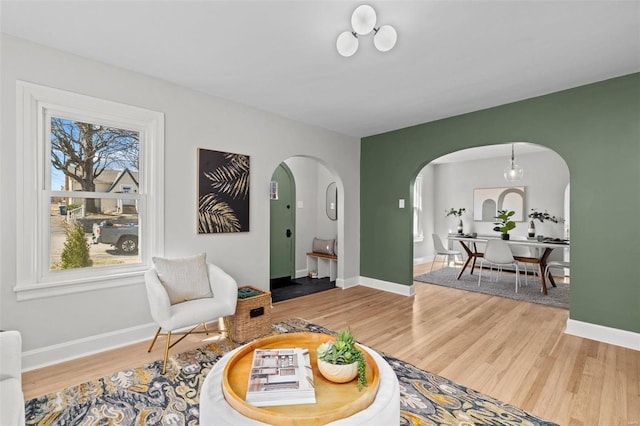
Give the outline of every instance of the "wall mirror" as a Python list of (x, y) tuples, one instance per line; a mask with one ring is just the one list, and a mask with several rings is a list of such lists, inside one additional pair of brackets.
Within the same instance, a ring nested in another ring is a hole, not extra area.
[(337, 186), (335, 182), (333, 182), (328, 185), (326, 192), (326, 213), (330, 220), (337, 220)]

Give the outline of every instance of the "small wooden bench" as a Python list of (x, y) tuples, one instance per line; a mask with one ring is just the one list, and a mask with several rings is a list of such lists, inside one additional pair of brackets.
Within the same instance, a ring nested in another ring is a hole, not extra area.
[(307, 253), (307, 272), (317, 271), (317, 278), (329, 277), (331, 281), (335, 281), (337, 276), (337, 256), (323, 253), (311, 252)]

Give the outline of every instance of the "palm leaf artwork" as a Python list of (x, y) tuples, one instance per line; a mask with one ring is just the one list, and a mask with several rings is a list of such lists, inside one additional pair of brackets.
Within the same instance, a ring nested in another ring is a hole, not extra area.
[(240, 232), (241, 225), (234, 212), (228, 204), (217, 199), (215, 194), (209, 193), (199, 198), (199, 219), (198, 223), (199, 233), (213, 233), (236, 232)]
[(235, 199), (240, 198), (244, 199), (248, 196), (249, 188), (249, 157), (245, 155), (226, 153), (224, 155), (228, 162), (227, 164), (218, 168), (212, 172), (205, 172), (204, 174), (210, 181), (212, 188), (228, 195)]
[(249, 193), (249, 156), (218, 151), (199, 149), (199, 169), (200, 173), (199, 182), (200, 187), (199, 192), (198, 233), (220, 233), (248, 231)]

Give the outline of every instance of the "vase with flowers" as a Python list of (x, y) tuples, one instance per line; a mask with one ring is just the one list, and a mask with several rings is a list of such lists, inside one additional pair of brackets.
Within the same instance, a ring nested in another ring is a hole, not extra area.
[(463, 234), (463, 222), (461, 218), (462, 214), (467, 210), (464, 208), (460, 208), (456, 209), (452, 208), (450, 210), (446, 211), (445, 210), (446, 216), (446, 217), (453, 216), (458, 218), (458, 226), (457, 230), (458, 234)]
[(539, 220), (542, 224), (546, 221), (554, 223), (563, 223), (564, 219), (562, 217), (558, 217), (550, 215), (546, 210), (543, 212), (539, 211), (536, 209), (532, 209), (528, 216), (531, 219), (529, 224), (528, 233), (528, 237), (534, 237), (536, 232), (535, 223), (534, 225), (534, 220)]

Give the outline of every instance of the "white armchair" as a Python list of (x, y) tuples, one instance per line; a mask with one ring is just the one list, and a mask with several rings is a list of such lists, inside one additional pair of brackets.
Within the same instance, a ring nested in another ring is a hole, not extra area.
[[(228, 321), (226, 317), (235, 313), (237, 301), (237, 283), (233, 278), (217, 266), (210, 264), (206, 264), (207, 278), (211, 295), (177, 302), (175, 293), (176, 289), (191, 285), (193, 281), (193, 270), (187, 264), (187, 271), (178, 272), (173, 280), (167, 280), (166, 271), (167, 264), (163, 265), (165, 272), (164, 278), (162, 273), (158, 273), (159, 261), (155, 258), (156, 266), (145, 273), (145, 280), (149, 304), (152, 317), (159, 327), (148, 350), (151, 351), (159, 335), (167, 335), (164, 357), (163, 374), (165, 373), (169, 349), (195, 330), (202, 324), (205, 332), (209, 332), (206, 327), (207, 323), (223, 318), (224, 328), (214, 331), (224, 333), (235, 348)], [(169, 269), (176, 265), (179, 270), (181, 259), (171, 260), (163, 260), (176, 263), (169, 263)], [(171, 334), (182, 334), (179, 339), (171, 344)], [(193, 327), (186, 332), (178, 331), (188, 327)]]
[(0, 333), (0, 425), (17, 426), (25, 425), (25, 405), (21, 379), (21, 365), (22, 347), (21, 336), (18, 331), (5, 331)]

